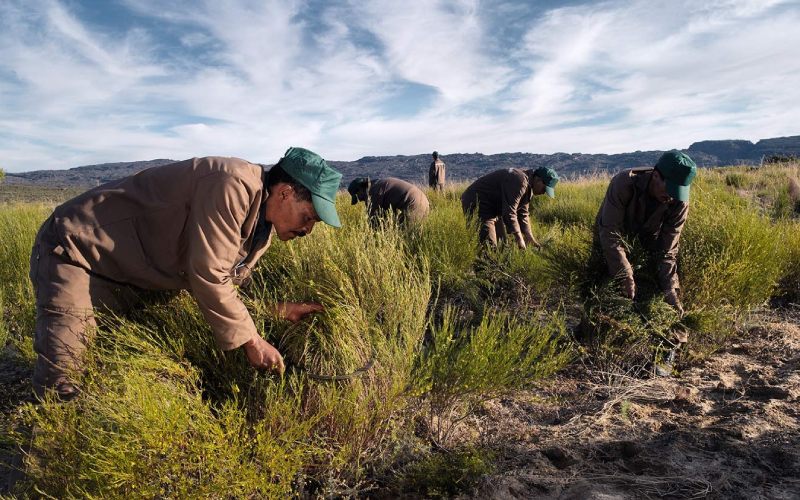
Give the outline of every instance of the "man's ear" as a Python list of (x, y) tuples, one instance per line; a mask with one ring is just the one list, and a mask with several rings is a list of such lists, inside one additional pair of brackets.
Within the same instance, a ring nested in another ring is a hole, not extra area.
[(288, 199), (294, 194), (294, 190), (292, 186), (287, 183), (279, 183), (278, 193), (279, 199), (284, 200)]

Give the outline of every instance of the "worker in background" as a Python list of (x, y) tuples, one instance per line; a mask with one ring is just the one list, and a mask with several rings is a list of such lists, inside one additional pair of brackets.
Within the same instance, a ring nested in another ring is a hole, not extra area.
[(497, 247), (498, 237), (502, 238), (507, 234), (511, 235), (522, 250), (528, 246), (541, 247), (539, 243), (532, 234), (529, 216), (530, 197), (546, 194), (553, 199), (555, 195), (554, 189), (559, 179), (557, 173), (551, 168), (541, 167), (536, 169), (525, 170), (513, 168), (497, 170), (481, 177), (468, 186), (461, 197), (463, 212), (469, 217), (477, 217), (480, 224), (479, 236), (481, 243), (486, 243), (493, 247)]

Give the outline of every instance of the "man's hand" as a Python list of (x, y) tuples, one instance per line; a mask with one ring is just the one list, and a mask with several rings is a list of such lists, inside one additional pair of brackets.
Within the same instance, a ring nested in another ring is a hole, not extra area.
[(268, 370), (276, 373), (282, 375), (285, 369), (283, 359), (279, 351), (261, 337), (257, 335), (243, 345), (248, 361), (255, 369)]
[(526, 232), (528, 233), (524, 233), (524, 239), (528, 247), (531, 247), (537, 250), (541, 250), (542, 246), (530, 232)]
[(684, 315), (684, 310), (682, 304), (678, 295), (678, 289), (672, 289), (665, 293), (664, 300), (670, 305), (675, 308), (681, 317)]
[(635, 300), (636, 290), (636, 286), (634, 280), (631, 278), (625, 280), (622, 285), (622, 292), (624, 296), (631, 300)]
[(301, 320), (310, 314), (323, 311), (325, 307), (320, 304), (312, 302), (282, 302), (276, 304), (275, 309), (276, 315), (280, 318), (295, 323)]
[(523, 236), (519, 233), (514, 234), (517, 246), (521, 249), (526, 249), (526, 244)]

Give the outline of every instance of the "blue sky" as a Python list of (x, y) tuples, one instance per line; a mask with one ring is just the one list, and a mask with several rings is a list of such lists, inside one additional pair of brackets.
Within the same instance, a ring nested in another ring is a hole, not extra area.
[(800, 0), (629, 1), (484, 1), (190, 0), (1, 0), (0, 17), (0, 167), (8, 172), (69, 167), (94, 163), (213, 155), (236, 156), (267, 164), (276, 161), (290, 145), (309, 147), (331, 160), (353, 160), (365, 155), (472, 152), (615, 152), (686, 147), (695, 140), (736, 138), (751, 139), (800, 134)]

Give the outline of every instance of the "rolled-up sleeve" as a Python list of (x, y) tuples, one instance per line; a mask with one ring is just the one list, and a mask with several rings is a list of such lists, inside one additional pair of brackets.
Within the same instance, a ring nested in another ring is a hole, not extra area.
[(188, 253), (187, 276), (192, 292), (204, 317), (211, 327), (218, 347), (224, 350), (236, 349), (258, 333), (248, 311), (238, 295), (230, 276), (231, 269), (235, 266), (241, 243), (241, 229), (250, 207), (250, 194), (247, 187), (240, 179), (223, 172), (218, 172), (199, 179), (195, 191), (187, 228)]
[(610, 277), (633, 280), (633, 271), (627, 256), (623, 239), (625, 216), (626, 209), (633, 196), (632, 187), (626, 184), (624, 178), (614, 177), (610, 183), (598, 217), (598, 234)]
[(678, 202), (677, 206), (670, 209), (667, 216), (662, 224), (661, 230), (658, 241), (657, 250), (658, 276), (659, 284), (663, 292), (667, 292), (674, 289), (679, 289), (680, 285), (677, 270), (677, 260), (680, 236), (687, 219), (688, 213), (688, 203)]

